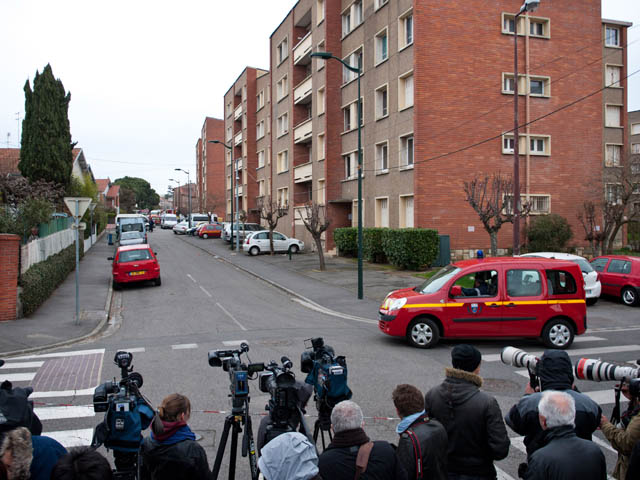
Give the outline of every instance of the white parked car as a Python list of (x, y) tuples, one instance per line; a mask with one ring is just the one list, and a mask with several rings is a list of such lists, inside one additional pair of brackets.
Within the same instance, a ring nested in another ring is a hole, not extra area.
[(533, 253), (521, 255), (523, 257), (537, 257), (572, 261), (580, 266), (585, 284), (586, 301), (587, 305), (594, 305), (597, 301), (601, 293), (601, 283), (598, 278), (598, 274), (587, 260), (583, 257), (571, 254), (556, 252), (535, 252)]
[(187, 221), (183, 221), (181, 222), (176, 224), (173, 228), (174, 235), (175, 234), (182, 234), (184, 235), (189, 227), (188, 223)]
[[(257, 255), (263, 252), (270, 252), (269, 230), (260, 230), (262, 231), (251, 232), (247, 232), (247, 237), (243, 243), (243, 250), (251, 255)], [(286, 252), (290, 249), (292, 254), (304, 250), (304, 242), (297, 239), (288, 237), (274, 230), (273, 237), (274, 250), (278, 252)]]
[(147, 243), (146, 233), (137, 231), (128, 231), (126, 232), (122, 232), (120, 236), (119, 245), (122, 246), (141, 244)]

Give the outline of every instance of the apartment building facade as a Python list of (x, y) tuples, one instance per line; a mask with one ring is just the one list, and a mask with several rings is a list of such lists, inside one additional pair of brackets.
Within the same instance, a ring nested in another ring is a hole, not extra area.
[(210, 143), (214, 140), (224, 142), (225, 136), (224, 120), (210, 117), (206, 117), (202, 127), (200, 136), (196, 143), (197, 201), (197, 212), (215, 214), (220, 218), (225, 218), (226, 213), (225, 180), (225, 147), (220, 144)]

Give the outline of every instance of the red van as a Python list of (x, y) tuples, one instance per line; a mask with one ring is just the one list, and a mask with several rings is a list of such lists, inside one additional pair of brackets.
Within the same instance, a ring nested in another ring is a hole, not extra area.
[(587, 327), (584, 281), (579, 266), (569, 261), (539, 258), (489, 258), (461, 261), (444, 267), (420, 286), (398, 290), (388, 294), (379, 310), (379, 329), (387, 335), (405, 337), (412, 346), (431, 349), (442, 337), (452, 338), (493, 337), (540, 337), (547, 347), (565, 349), (571, 345), (575, 335), (583, 334)]

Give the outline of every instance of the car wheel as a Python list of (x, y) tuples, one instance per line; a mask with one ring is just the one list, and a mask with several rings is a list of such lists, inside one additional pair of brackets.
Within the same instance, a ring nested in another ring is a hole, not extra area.
[(550, 348), (561, 349), (566, 349), (570, 347), (574, 339), (574, 329), (566, 320), (560, 319), (553, 319), (547, 323), (542, 332), (542, 340), (545, 345)]
[(298, 253), (299, 249), (299, 246), (294, 244), (289, 247), (292, 254), (294, 254)]
[(177, 233), (174, 229), (173, 233), (177, 235)]
[(121, 289), (121, 285), (117, 282), (114, 280), (113, 279), (112, 284), (113, 290), (119, 290)]
[(209, 238), (207, 233), (206, 233), (202, 235), (202, 238), (207, 239)]
[(255, 246), (252, 246), (249, 251), (250, 255), (255, 256), (259, 254), (260, 252), (260, 251), (259, 247)]
[(586, 305), (588, 306), (592, 306), (596, 304), (598, 300), (598, 297), (594, 297), (592, 298), (587, 298), (586, 301)]
[(430, 348), (436, 345), (439, 340), (439, 331), (437, 326), (433, 320), (426, 318), (418, 318), (411, 322), (407, 331), (407, 339), (410, 345), (419, 348)]
[(160, 276), (154, 280), (155, 287), (156, 286), (160, 286), (161, 284), (161, 278)]
[(621, 296), (623, 303), (628, 306), (635, 306), (638, 302), (638, 294), (636, 290), (630, 287), (625, 287), (622, 291)]

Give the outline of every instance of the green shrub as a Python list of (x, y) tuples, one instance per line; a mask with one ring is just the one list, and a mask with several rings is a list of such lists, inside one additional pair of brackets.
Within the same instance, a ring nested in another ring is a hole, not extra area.
[(407, 228), (403, 229), (385, 229), (382, 233), (382, 240), (383, 250), (390, 263), (395, 266), (401, 268), (415, 270), (419, 270), (430, 266), (437, 257), (439, 246), (439, 238), (437, 230), (413, 228)]
[(565, 218), (557, 214), (552, 214), (538, 217), (531, 221), (531, 223), (526, 232), (528, 240), (528, 251), (533, 252), (548, 251), (563, 252), (566, 248), (568, 241), (572, 238), (573, 234), (571, 227)]
[(383, 249), (382, 241), (383, 233), (388, 228), (363, 228), (363, 258), (369, 262), (378, 263), (386, 263), (387, 259)]
[[(44, 261), (38, 263), (31, 266), (25, 273), (20, 276), (19, 285), (23, 289), (20, 294), (20, 298), (24, 315), (27, 316), (36, 311), (50, 296), (53, 292), (67, 277), (75, 268), (75, 242), (58, 253), (51, 256)], [(84, 249), (81, 242), (80, 249), (80, 253), (82, 257)]]
[(338, 249), (338, 253), (342, 256), (356, 256), (358, 251), (357, 244), (357, 227), (345, 227), (343, 228), (338, 228), (334, 230), (334, 241)]

